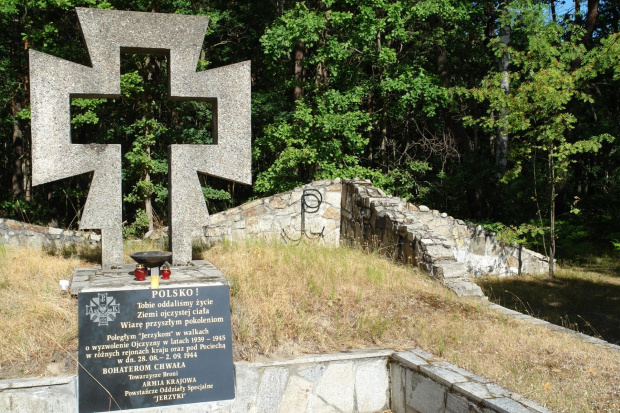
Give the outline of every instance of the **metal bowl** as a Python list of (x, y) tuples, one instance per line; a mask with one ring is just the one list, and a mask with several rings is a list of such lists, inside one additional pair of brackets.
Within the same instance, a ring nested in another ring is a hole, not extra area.
[(148, 268), (160, 267), (162, 265), (166, 262), (171, 262), (172, 252), (164, 251), (145, 251), (136, 253), (130, 255), (137, 263), (142, 264)]

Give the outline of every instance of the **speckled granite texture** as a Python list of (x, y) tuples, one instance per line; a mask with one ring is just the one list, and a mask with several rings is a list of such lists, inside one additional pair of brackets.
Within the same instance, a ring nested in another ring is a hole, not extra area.
[(250, 115), (250, 62), (245, 62), (196, 73), (196, 67), (209, 19), (205, 17), (77, 8), (77, 13), (93, 67), (84, 66), (30, 49), (33, 184), (37, 185), (89, 172), (95, 172), (80, 224), (80, 229), (102, 229), (102, 262), (104, 269), (122, 265), (122, 220), (121, 145), (72, 144), (70, 133), (70, 97), (114, 98), (120, 95), (120, 52), (164, 54), (168, 56), (170, 63), (170, 99), (210, 100), (214, 102), (215, 145), (172, 145), (170, 151), (172, 172), (170, 176), (171, 239), (174, 263), (188, 263), (191, 259), (191, 241), (193, 236), (200, 233), (208, 215), (196, 172), (200, 172), (247, 184), (251, 183)]

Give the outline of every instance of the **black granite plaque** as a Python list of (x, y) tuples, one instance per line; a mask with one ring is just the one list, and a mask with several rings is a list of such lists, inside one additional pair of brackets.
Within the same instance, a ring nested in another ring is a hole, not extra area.
[(79, 387), (78, 392), (80, 413), (172, 405), (234, 399), (234, 383), (229, 294), (229, 286), (204, 286), (197, 287), (112, 291), (79, 294)]

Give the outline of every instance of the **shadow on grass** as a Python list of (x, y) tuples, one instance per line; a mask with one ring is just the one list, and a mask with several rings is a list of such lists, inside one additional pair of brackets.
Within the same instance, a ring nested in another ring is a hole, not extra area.
[(568, 270), (569, 271), (558, 271), (557, 279), (553, 281), (529, 276), (500, 278), (490, 277), (476, 280), (490, 300), (505, 307), (590, 335), (601, 338), (615, 344), (620, 344), (620, 284), (617, 273), (612, 276)]

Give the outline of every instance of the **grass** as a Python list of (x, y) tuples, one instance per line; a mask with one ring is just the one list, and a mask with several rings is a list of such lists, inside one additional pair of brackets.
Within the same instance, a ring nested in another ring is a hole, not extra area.
[(333, 249), (308, 245), (290, 246), (273, 244), (251, 243), (244, 245), (219, 245), (206, 252), (205, 257), (231, 278), (232, 310), (235, 355), (237, 359), (255, 360), (307, 353), (328, 352), (375, 346), (402, 349), (418, 346), (440, 357), (483, 376), (557, 411), (617, 411), (620, 407), (620, 359), (618, 355), (562, 334), (557, 333), (491, 312), (474, 300), (457, 298), (454, 294), (409, 267), (398, 265), (387, 259), (348, 249)]
[(85, 263), (75, 259), (69, 259), (58, 256), (51, 256), (39, 249), (18, 249), (0, 246), (0, 378), (18, 375), (38, 375), (43, 373), (54, 374), (65, 370), (68, 365), (76, 366), (72, 359), (62, 348), (77, 350), (77, 302), (67, 293), (60, 293), (59, 280), (71, 278), (74, 267)]
[(568, 268), (557, 270), (556, 279), (551, 281), (544, 276), (498, 277), (486, 277), (476, 281), (491, 300), (506, 307), (520, 311), (562, 326), (604, 339), (613, 343), (620, 344), (620, 277), (618, 272), (608, 271), (604, 273), (591, 271), (577, 267)]
[[(231, 279), (231, 299), (235, 360), (255, 361), (378, 346), (399, 350), (420, 347), (442, 358), (490, 379), (556, 411), (619, 411), (620, 359), (618, 355), (570, 337), (499, 315), (488, 310), (477, 301), (460, 298), (411, 268), (396, 264), (387, 259), (346, 248), (337, 249), (305, 244), (297, 246), (262, 243), (250, 243), (241, 245), (219, 245), (205, 252), (205, 258), (211, 261)], [(2, 277), (9, 277), (8, 286), (17, 283), (9, 269), (27, 265), (8, 266), (11, 262), (29, 259), (47, 262), (40, 272), (60, 270), (61, 264), (47, 265), (48, 257), (9, 249), (0, 263)], [(0, 325), (1, 331), (25, 330), (21, 335), (36, 341), (47, 335), (22, 321), (35, 317), (13, 312), (14, 319), (10, 325)], [(75, 305), (50, 284), (51, 292), (47, 298), (27, 299), (21, 310), (27, 312), (33, 311), (29, 301), (59, 301), (54, 305), (71, 307)], [(27, 356), (0, 344), (0, 366), (21, 364)], [(52, 327), (59, 335), (76, 337), (75, 314), (71, 314), (66, 321)], [(2, 297), (0, 311), (4, 315), (16, 294), (12, 293)], [(42, 283), (34, 282), (22, 290), (24, 295), (38, 294)], [(53, 353), (54, 343), (48, 342), (48, 354)], [(48, 325), (42, 322), (35, 328), (42, 331)], [(77, 261), (67, 261), (65, 268), (75, 265)], [(65, 346), (76, 345), (69, 338)]]

